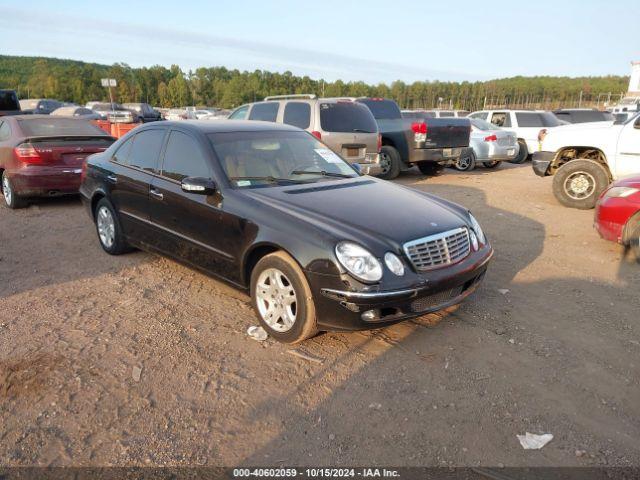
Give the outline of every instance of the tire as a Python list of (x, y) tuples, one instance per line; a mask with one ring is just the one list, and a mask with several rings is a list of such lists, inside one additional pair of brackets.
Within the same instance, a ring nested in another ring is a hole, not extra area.
[(94, 219), (96, 226), (96, 230), (100, 244), (104, 251), (111, 255), (119, 255), (132, 249), (125, 239), (119, 218), (115, 210), (110, 202), (105, 197), (98, 201), (94, 211)]
[(381, 148), (380, 155), (380, 164), (382, 171), (377, 177), (387, 180), (391, 180), (397, 177), (401, 170), (401, 160), (399, 152), (394, 147), (386, 145)]
[[(280, 251), (267, 255), (258, 261), (251, 274), (250, 290), (253, 308), (262, 327), (276, 340), (283, 343), (293, 344), (301, 342), (317, 334), (317, 326), (315, 306), (311, 291), (303, 272), (295, 260), (285, 252)], [(271, 300), (274, 296), (280, 306), (273, 311)], [(287, 299), (293, 296), (294, 301), (288, 305)], [(279, 285), (274, 290), (270, 288), (272, 284)], [(269, 313), (277, 315), (270, 317)]]
[(459, 157), (454, 165), (453, 164), (454, 168), (460, 171), (470, 171), (474, 169), (476, 164), (476, 159), (475, 154), (472, 150), (464, 153)]
[(25, 198), (19, 196), (15, 191), (13, 186), (13, 182), (9, 179), (5, 170), (2, 174), (2, 193), (4, 197), (6, 205), (11, 209), (18, 209), (23, 208), (27, 206), (27, 202)]
[(484, 167), (490, 169), (495, 169), (500, 166), (502, 162), (500, 161), (489, 161), (485, 162), (482, 162)]
[(417, 164), (417, 165), (421, 173), (425, 175), (432, 176), (436, 176), (441, 174), (444, 170), (444, 166), (436, 163), (428, 162), (421, 162)]
[(510, 163), (516, 164), (520, 164), (524, 163), (527, 159), (529, 154), (527, 145), (525, 141), (521, 139), (518, 139), (519, 151), (518, 155), (515, 159), (509, 160)]
[(624, 240), (625, 249), (626, 248), (630, 251), (635, 258), (636, 262), (640, 263), (640, 214), (637, 214), (629, 219), (624, 231), (626, 232)]
[(577, 159), (566, 163), (558, 169), (553, 179), (553, 192), (558, 201), (565, 206), (573, 208), (586, 210), (594, 208), (598, 197), (609, 184), (609, 175), (602, 165), (595, 161), (583, 159)]

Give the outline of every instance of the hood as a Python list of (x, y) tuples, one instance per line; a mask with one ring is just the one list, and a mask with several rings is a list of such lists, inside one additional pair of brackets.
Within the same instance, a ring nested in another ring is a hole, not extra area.
[(371, 177), (362, 177), (351, 180), (323, 181), (313, 184), (243, 190), (243, 193), (264, 204), (304, 220), (339, 239), (365, 241), (369, 244), (382, 241), (399, 246), (408, 241), (467, 225), (465, 209), (442, 199), (385, 181)]

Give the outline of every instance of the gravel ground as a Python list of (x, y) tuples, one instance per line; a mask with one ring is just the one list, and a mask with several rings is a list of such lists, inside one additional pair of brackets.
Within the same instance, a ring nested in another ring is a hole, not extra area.
[[(497, 251), (484, 285), (461, 306), (378, 331), (344, 334), (323, 334), (294, 349), (269, 340), (259, 344), (244, 333), (256, 321), (245, 294), (168, 260), (141, 252), (113, 258), (101, 252), (93, 227), (77, 199), (45, 200), (18, 212), (0, 206), (0, 465), (12, 465), (344, 465), (553, 466), (596, 465), (640, 466), (640, 296), (640, 266), (624, 258), (621, 247), (601, 240), (592, 228), (592, 212), (564, 209), (552, 198), (550, 180), (535, 177), (528, 166), (505, 165), (495, 171), (480, 168), (465, 174), (451, 172), (429, 179), (413, 172), (402, 175), (396, 182), (438, 194), (473, 208)], [(554, 434), (554, 439), (540, 451), (524, 451), (515, 436), (526, 432)]]

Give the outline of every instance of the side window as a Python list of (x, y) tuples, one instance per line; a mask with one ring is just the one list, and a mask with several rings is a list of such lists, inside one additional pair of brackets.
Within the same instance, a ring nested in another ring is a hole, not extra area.
[(454, 112), (448, 111), (441, 111), (440, 113), (440, 117), (442, 118), (449, 117), (453, 117), (455, 116)]
[(249, 120), (254, 120), (263, 121), (274, 122), (276, 121), (279, 105), (279, 103), (275, 102), (268, 102), (264, 103), (258, 103), (254, 104), (249, 116)]
[(246, 117), (249, 107), (249, 105), (245, 105), (237, 109), (233, 112), (231, 114), (228, 118), (228, 119), (235, 120), (242, 120), (246, 119)]
[(162, 146), (165, 133), (165, 129), (152, 129), (140, 132), (135, 137), (129, 153), (128, 164), (146, 171), (154, 172), (158, 172), (158, 159)]
[(128, 165), (128, 160), (129, 154), (133, 140), (135, 136), (131, 136), (131, 137), (121, 144), (113, 156), (113, 161), (124, 165)]
[(305, 129), (309, 127), (310, 123), (311, 108), (309, 104), (304, 102), (288, 102), (285, 106), (284, 110), (283, 123), (295, 126), (302, 129)]
[(519, 127), (544, 127), (541, 116), (537, 113), (516, 113), (516, 118)]
[(510, 116), (508, 112), (494, 112), (491, 117), (491, 123), (499, 127), (510, 127), (511, 125)]
[(487, 112), (479, 112), (469, 115), (469, 118), (474, 118), (484, 120), (486, 121), (488, 114)]
[(0, 122), (0, 141), (4, 141), (9, 139), (11, 135), (11, 129), (8, 123), (9, 122)]
[(197, 142), (193, 137), (178, 131), (173, 130), (170, 134), (164, 156), (164, 160), (162, 170), (162, 175), (173, 180), (180, 181), (186, 177), (198, 177), (211, 178), (211, 171), (207, 159), (203, 154)]

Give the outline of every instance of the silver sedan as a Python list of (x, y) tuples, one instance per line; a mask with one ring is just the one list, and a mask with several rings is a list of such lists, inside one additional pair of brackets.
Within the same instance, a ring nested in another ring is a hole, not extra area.
[(490, 123), (480, 119), (470, 118), (471, 126), (470, 147), (467, 151), (467, 154), (463, 154), (454, 166), (457, 170), (467, 171), (472, 170), (477, 163), (481, 163), (488, 168), (495, 168), (503, 161), (508, 161), (517, 157), (519, 150), (516, 133), (512, 131), (501, 129)]

